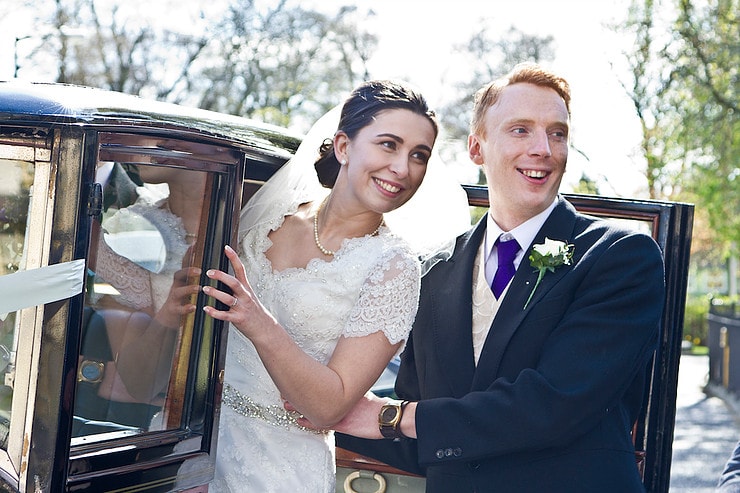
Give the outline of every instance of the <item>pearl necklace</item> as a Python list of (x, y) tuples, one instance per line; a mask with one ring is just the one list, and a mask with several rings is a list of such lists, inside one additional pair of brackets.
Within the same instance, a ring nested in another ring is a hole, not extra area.
[[(315, 243), (317, 247), (324, 255), (329, 256), (334, 256), (336, 251), (329, 250), (324, 247), (321, 243), (319, 239), (318, 220), (319, 214), (321, 210), (329, 198), (327, 196), (322, 202), (316, 212), (314, 219), (314, 235)], [(376, 236), (384, 223), (384, 219), (385, 218), (381, 217), (381, 221), (377, 227), (369, 236)]]

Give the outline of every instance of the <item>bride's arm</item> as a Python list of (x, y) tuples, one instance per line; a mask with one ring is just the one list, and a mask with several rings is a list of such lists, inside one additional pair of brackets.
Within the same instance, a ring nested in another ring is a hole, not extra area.
[[(374, 383), (392, 357), (399, 349), (411, 326), (418, 300), (418, 271), (413, 268), (400, 269), (394, 264), (376, 279), (367, 281), (358, 304), (352, 315), (356, 320), (348, 335), (341, 337), (328, 364), (324, 365), (304, 353), (274, 318), (259, 302), (248, 283), (243, 265), (233, 250), (227, 247), (226, 253), (234, 269), (235, 277), (220, 271), (208, 271), (208, 276), (227, 285), (240, 301), (228, 311), (219, 311), (212, 307), (205, 307), (204, 311), (215, 318), (230, 322), (253, 342), (262, 361), (284, 398), (317, 427), (328, 428), (340, 421), (344, 416)], [(204, 292), (229, 306), (234, 303), (235, 297), (211, 287), (204, 287)], [(396, 293), (392, 288), (400, 286), (411, 288), (411, 293)], [(398, 311), (399, 298), (409, 306)], [(367, 317), (368, 310), (373, 316)]]

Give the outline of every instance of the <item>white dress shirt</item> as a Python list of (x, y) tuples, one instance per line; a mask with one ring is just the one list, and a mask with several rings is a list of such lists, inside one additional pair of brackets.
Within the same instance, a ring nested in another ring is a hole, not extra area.
[[(495, 245), (499, 236), (503, 236), (502, 241), (514, 237), (521, 247), (514, 260), (514, 264), (517, 269), (528, 252), (535, 237), (554, 208), (557, 202), (557, 197), (547, 209), (508, 232), (504, 232), (488, 213), (487, 219), (486, 235), (479, 249), (474, 262), (473, 273), (472, 327), (474, 356), (476, 365), (491, 326), (501, 302), (505, 297), (508, 286), (497, 301), (490, 287), (497, 268), (497, 249)], [(487, 259), (483, 263), (480, 259)]]

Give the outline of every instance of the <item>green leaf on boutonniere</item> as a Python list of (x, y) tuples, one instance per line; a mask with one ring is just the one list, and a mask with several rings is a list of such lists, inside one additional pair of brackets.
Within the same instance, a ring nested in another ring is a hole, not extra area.
[(538, 277), (530, 295), (525, 304), (523, 309), (525, 309), (532, 298), (536, 289), (543, 278), (546, 272), (554, 272), (556, 268), (565, 265), (570, 265), (573, 255), (574, 245), (561, 241), (545, 238), (545, 243), (534, 245), (529, 258), (531, 266), (538, 272)]

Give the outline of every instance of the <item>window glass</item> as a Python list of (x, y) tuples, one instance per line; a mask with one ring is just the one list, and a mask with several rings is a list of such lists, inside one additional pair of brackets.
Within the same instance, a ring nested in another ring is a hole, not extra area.
[(183, 404), (183, 389), (177, 376), (183, 373), (182, 362), (188, 362), (187, 349), (192, 336), (196, 299), (199, 292), (203, 240), (207, 215), (207, 172), (166, 166), (99, 161), (95, 180), (103, 186), (103, 213), (93, 220), (89, 255), (87, 286), (74, 412), (73, 437), (115, 433), (126, 434), (167, 429), (178, 426)]
[[(27, 239), (29, 224), (29, 211), (35, 170), (32, 162), (0, 158), (0, 168), (2, 175), (0, 182), (0, 275), (8, 275), (25, 269)], [(18, 343), (18, 311), (9, 313), (0, 313), (0, 448), (7, 450), (8, 438), (11, 419), (11, 411), (15, 371), (15, 360)]]

